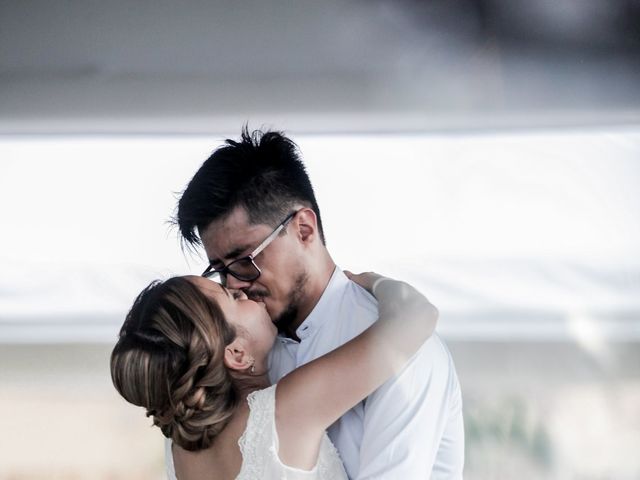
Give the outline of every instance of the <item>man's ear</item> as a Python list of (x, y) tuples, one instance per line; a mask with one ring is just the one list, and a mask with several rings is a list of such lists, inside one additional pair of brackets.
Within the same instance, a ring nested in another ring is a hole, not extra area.
[(317, 223), (317, 218), (315, 212), (310, 208), (302, 208), (296, 216), (295, 223), (298, 236), (302, 242), (306, 244), (311, 243), (315, 240), (318, 234)]
[(225, 347), (224, 358), (224, 363), (226, 367), (232, 370), (241, 371), (247, 370), (249, 368), (253, 365), (254, 360), (252, 356), (248, 354), (244, 347), (243, 343), (240, 339), (236, 338), (233, 342)]

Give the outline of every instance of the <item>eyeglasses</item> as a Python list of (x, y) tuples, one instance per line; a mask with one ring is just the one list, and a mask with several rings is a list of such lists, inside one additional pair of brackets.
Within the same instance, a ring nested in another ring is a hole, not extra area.
[(200, 276), (210, 278), (216, 275), (220, 275), (220, 280), (223, 285), (226, 285), (228, 273), (240, 281), (252, 282), (260, 277), (261, 271), (254, 260), (278, 235), (289, 223), (299, 211), (295, 211), (288, 215), (258, 247), (247, 256), (238, 259), (221, 268), (217, 269), (211, 264)]

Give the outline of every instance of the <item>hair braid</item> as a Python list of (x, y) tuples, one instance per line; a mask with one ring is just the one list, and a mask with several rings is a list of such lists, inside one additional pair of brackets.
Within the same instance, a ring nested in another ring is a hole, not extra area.
[(226, 321), (219, 307), (205, 296), (185, 278), (175, 277), (162, 283), (154, 282), (139, 295), (126, 319), (111, 358), (112, 379), (117, 390), (128, 402), (147, 408), (147, 416), (153, 417), (153, 423), (161, 429), (164, 435), (186, 450), (197, 450), (207, 448), (228, 422), (236, 409), (240, 399), (232, 378), (223, 363), (224, 349), (235, 337), (235, 331)]

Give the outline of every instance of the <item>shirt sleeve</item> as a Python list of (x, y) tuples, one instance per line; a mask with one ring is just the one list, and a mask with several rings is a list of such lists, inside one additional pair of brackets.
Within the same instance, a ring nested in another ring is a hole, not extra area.
[(364, 431), (361, 446), (357, 480), (400, 478), (421, 479), (461, 479), (464, 460), (464, 432), (463, 428), (461, 392), (451, 355), (438, 337), (434, 335), (420, 349), (401, 373), (388, 381), (365, 400), (363, 425)]

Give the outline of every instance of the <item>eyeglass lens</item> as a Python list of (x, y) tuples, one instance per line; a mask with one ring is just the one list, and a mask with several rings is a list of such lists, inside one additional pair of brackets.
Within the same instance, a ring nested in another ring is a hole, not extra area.
[(233, 275), (237, 278), (241, 280), (249, 281), (253, 280), (258, 277), (260, 273), (250, 258), (243, 258), (235, 261), (231, 263), (227, 266), (227, 271)]

